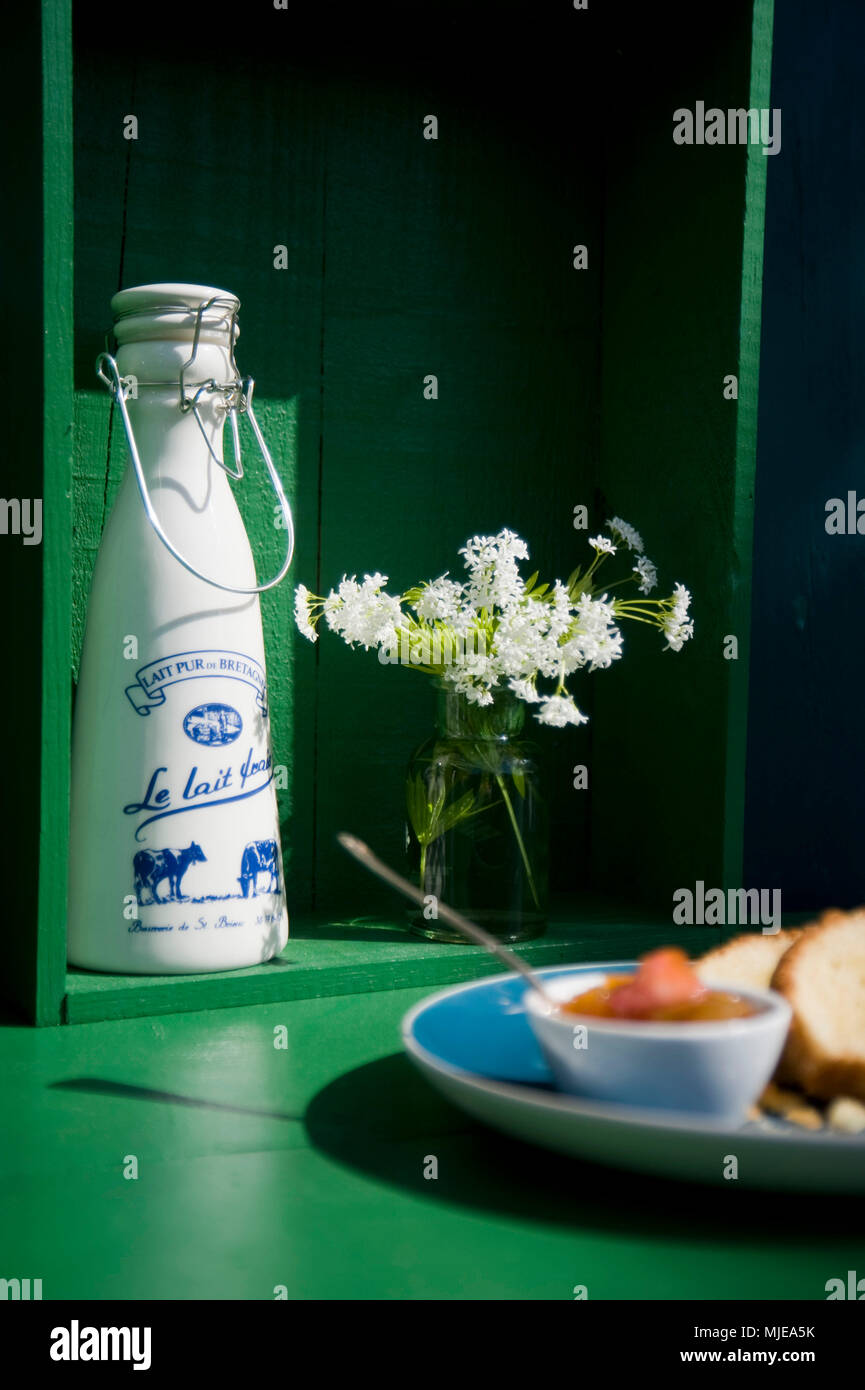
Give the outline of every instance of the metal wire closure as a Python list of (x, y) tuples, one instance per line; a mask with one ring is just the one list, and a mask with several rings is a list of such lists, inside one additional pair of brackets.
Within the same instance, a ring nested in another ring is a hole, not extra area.
[[(194, 363), (198, 347), (203, 313), (217, 303), (236, 302), (213, 299), (198, 306), (191, 356), (179, 371), (180, 410), (184, 413), (192, 412), (207, 444), (210, 457), (232, 477), (243, 478), (237, 413), (247, 414), (280, 506), (287, 536), (286, 556), (277, 574), (266, 582), (248, 588), (229, 585), (202, 573), (179, 552), (164, 531), (151, 502), (126, 404), (127, 394), (133, 389), (130, 378), (121, 378), (115, 358), (108, 352), (101, 353), (96, 361), (96, 373), (110, 390), (120, 409), (138, 487), (147, 517), (160, 540), (186, 570), (201, 580), (227, 592), (248, 595), (264, 592), (279, 583), (286, 574), (292, 559), (295, 540), (292, 512), (252, 407), (254, 384), (253, 378), (239, 379), (220, 384), (212, 378), (202, 383), (194, 383), (195, 393), (191, 397), (186, 394), (185, 373)], [(222, 408), (229, 413), (236, 468), (234, 472), (214, 454), (198, 411), (198, 400), (204, 391), (219, 393), (223, 396)], [(236, 373), (233, 347), (237, 306), (233, 310), (230, 335), (230, 362)], [(169, 382), (136, 382), (136, 389), (143, 387), (165, 389)], [(188, 311), (188, 305), (176, 306)]]
[[(237, 413), (246, 413), (246, 383), (241, 379), (234, 355), (234, 345), (237, 334), (237, 317), (240, 305), (237, 299), (221, 296), (214, 296), (199, 304), (196, 311), (191, 354), (178, 370), (179, 406), (182, 413), (192, 412), (213, 461), (230, 476), (238, 480), (243, 477), (243, 471)], [(217, 383), (214, 378), (194, 383), (197, 388), (193, 397), (186, 394), (186, 372), (193, 366), (197, 356), (204, 314), (216, 305), (232, 311), (228, 331), (229, 361), (233, 379), (225, 383)], [(236, 469), (231, 469), (213, 451), (198, 410), (199, 396), (205, 391), (222, 394), (224, 402), (216, 407), (225, 409), (229, 415)], [(184, 302), (165, 302), (148, 310), (149, 314), (172, 312), (186, 314), (190, 313), (190, 306)], [(136, 378), (136, 391), (140, 388), (164, 389), (166, 382), (143, 382)], [(116, 321), (137, 317), (143, 310), (134, 308), (118, 315)], [(106, 334), (106, 351), (110, 334)]]

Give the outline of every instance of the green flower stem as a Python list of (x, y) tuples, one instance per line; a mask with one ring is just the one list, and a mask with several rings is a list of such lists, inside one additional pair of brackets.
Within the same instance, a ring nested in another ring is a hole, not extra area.
[(514, 812), (513, 807), (501, 774), (496, 773), (495, 777), (501, 792), (513, 829), (522, 859), (533, 899), (536, 907), (540, 910), (540, 903), (530, 863)]
[(601, 551), (596, 551), (594, 558), (590, 563), (585, 573), (582, 577), (582, 582), (589, 578), (604, 560), (609, 558), (609, 552)]
[[(434, 834), (430, 831), (425, 831), (422, 838), (415, 832), (420, 851), (419, 884), (421, 891), (425, 891), (425, 875), (427, 852), (429, 844), (446, 832), (446, 829), (437, 829)], [(487, 811), (494, 808), (498, 803), (493, 802), (476, 810), (467, 812), (454, 821), (447, 829), (452, 829), (463, 821), (482, 814)]]
[(616, 616), (621, 616), (626, 618), (630, 621), (636, 621), (646, 623), (657, 627), (659, 624), (658, 620), (647, 617), (625, 610), (616, 614)]

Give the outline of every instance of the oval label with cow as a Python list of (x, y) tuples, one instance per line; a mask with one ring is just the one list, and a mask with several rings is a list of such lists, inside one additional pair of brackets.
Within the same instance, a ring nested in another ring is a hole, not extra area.
[(243, 724), (239, 712), (230, 705), (218, 703), (211, 703), (197, 706), (188, 712), (183, 721), (184, 730), (188, 737), (197, 743), (207, 746), (223, 746), (234, 742), (242, 732)]

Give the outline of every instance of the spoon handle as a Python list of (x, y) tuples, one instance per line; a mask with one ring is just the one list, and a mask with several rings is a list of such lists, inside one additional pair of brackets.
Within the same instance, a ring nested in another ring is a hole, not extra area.
[[(502, 944), (497, 938), (439, 900), (437, 904), (438, 917), (448, 923), (477, 944), (483, 947), (498, 958), (509, 970), (519, 972), (549, 1003), (556, 1004), (546, 993), (543, 984), (527, 964), (517, 955)], [(340, 845), (370, 871), (422, 907), (427, 906), (427, 896), (419, 888), (392, 869), (376, 856), (363, 841), (353, 835), (343, 832), (336, 835)]]

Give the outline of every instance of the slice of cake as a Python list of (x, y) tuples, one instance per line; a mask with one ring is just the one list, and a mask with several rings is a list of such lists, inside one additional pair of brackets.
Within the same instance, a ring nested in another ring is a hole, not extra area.
[(778, 1073), (781, 1080), (798, 1085), (809, 1095), (825, 1099), (843, 1095), (865, 1100), (865, 908), (852, 912), (826, 911), (816, 924), (805, 929), (778, 961), (770, 986), (785, 996), (793, 1008), (793, 1021)]

